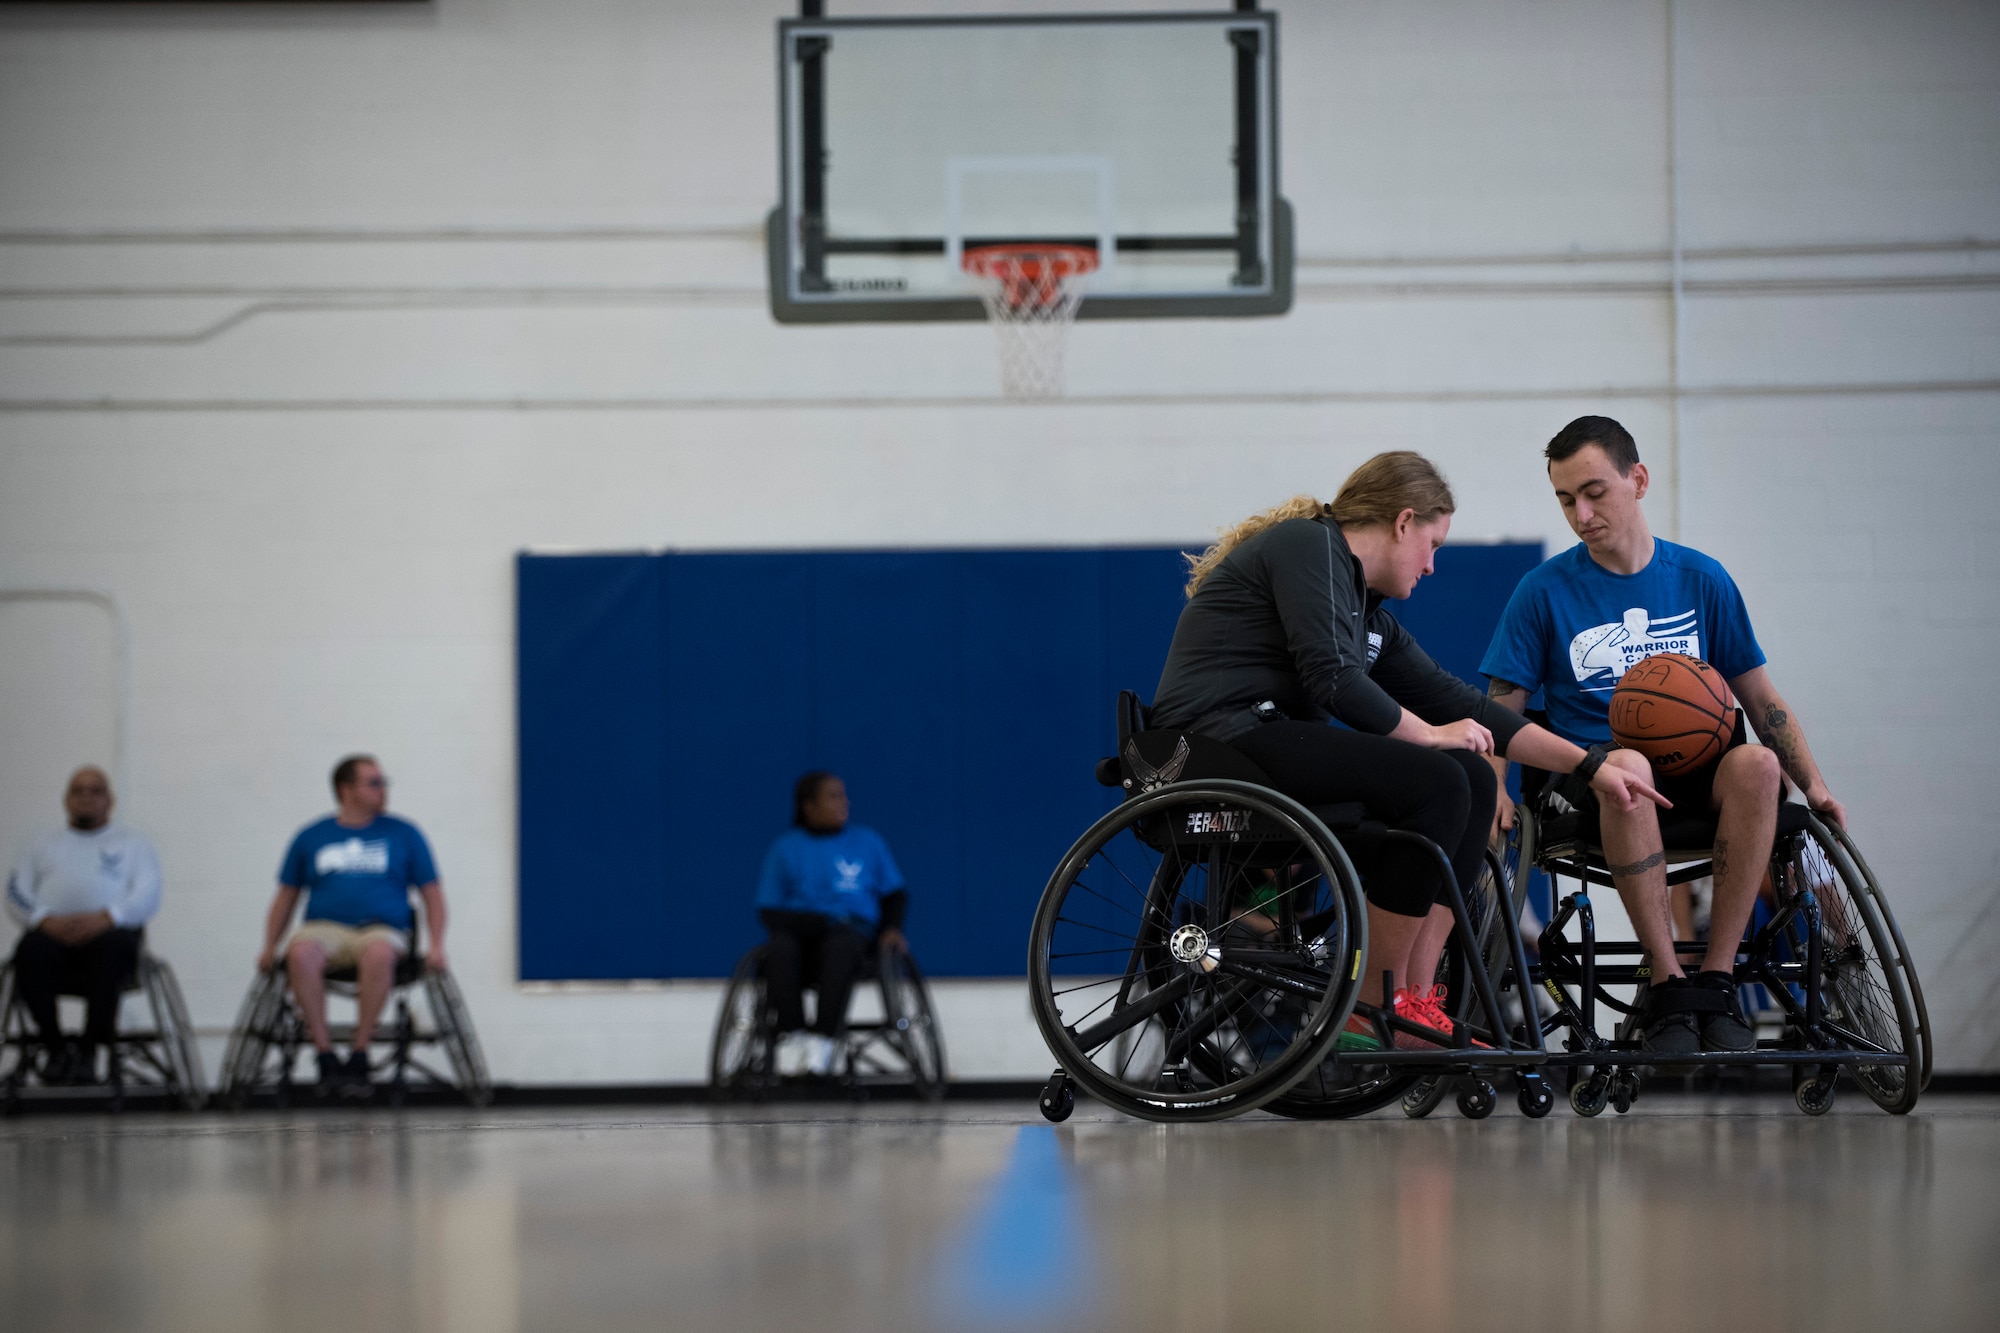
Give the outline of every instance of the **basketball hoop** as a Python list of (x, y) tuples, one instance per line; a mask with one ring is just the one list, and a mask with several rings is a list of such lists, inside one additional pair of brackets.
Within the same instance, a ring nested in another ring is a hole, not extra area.
[(1059, 397), (1063, 389), (1063, 358), (1067, 334), (1083, 297), (1083, 279), (1099, 267), (1099, 256), (1092, 247), (1060, 244), (1017, 244), (970, 247), (963, 252), (962, 269), (979, 283), (982, 301), (995, 330), (1000, 354), (1002, 389), (1008, 398), (1033, 400)]

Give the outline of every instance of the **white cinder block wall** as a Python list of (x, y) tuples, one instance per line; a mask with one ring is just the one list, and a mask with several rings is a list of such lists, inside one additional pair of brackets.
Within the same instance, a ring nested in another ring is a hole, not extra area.
[[(774, 201), (773, 8), (723, 0), (443, 0), (428, 6), (21, 11), (0, 15), (0, 587), (90, 587), (114, 593), (130, 627), (130, 710), (120, 813), (157, 838), (170, 882), (154, 945), (177, 964), (198, 1022), (219, 1035), (244, 990), (274, 867), (289, 832), (326, 806), (325, 770), (345, 750), (377, 751), (437, 848), (455, 909), (451, 948), (498, 1078), (526, 1083), (699, 1079), (715, 988), (541, 990), (516, 984), (511, 556), (517, 549), (1181, 542), (1302, 488), (1328, 491), (1366, 454), (1405, 445), (1439, 458), (1461, 491), (1456, 537), (1569, 539), (1539, 471), (1539, 444), (1581, 411), (1623, 418), (1655, 467), (1654, 521), (1724, 558), (1744, 586), (1768, 651), (1899, 910), (1928, 982), (1944, 1070), (2000, 1070), (1996, 728), (1983, 680), (2000, 641), (2000, 10), (1981, 4), (1320, 2), (1282, 6), (1284, 187), (1299, 215), (1299, 305), (1288, 318), (1260, 322), (1088, 324), (1075, 332), (1067, 403), (1002, 404), (987, 333), (976, 326), (779, 329), (764, 312), (759, 222)], [(112, 746), (114, 637), (92, 606), (0, 603), (0, 847), (51, 824), (67, 764)], [(939, 985), (955, 1067), (970, 1078), (1045, 1071), (1018, 982)]]

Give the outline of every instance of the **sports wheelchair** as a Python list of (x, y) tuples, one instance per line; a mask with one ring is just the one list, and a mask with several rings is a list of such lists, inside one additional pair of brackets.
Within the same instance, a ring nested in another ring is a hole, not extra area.
[[(1197, 735), (1153, 729), (1135, 693), (1118, 696), (1119, 753), (1097, 764), (1098, 781), (1122, 789), (1124, 800), (1086, 831), (1060, 862), (1041, 898), (1030, 935), (1030, 997), (1038, 1027), (1060, 1063), (1039, 1098), (1043, 1116), (1060, 1122), (1072, 1111), (1076, 1086), (1127, 1114), (1160, 1121), (1215, 1121), (1259, 1108), (1302, 1119), (1359, 1115), (1400, 1098), (1457, 1088), (1460, 1112), (1475, 1119), (1490, 1114), (1498, 1098), (1494, 1080), (1510, 1074), (1524, 1114), (1546, 1116), (1555, 1099), (1538, 1069), (1549, 1058), (1537, 1023), (1507, 1023), (1499, 996), (1508, 985), (1525, 994), (1529, 966), (1503, 865), (1492, 856), (1474, 893), (1462, 894), (1444, 851), (1427, 838), (1368, 820), (1358, 802), (1309, 808), (1275, 790), (1257, 765), (1232, 747)], [(1395, 844), (1415, 847), (1440, 876), (1455, 925), (1437, 977), (1448, 985), (1454, 1030), (1451, 1038), (1358, 999), (1367, 953), (1366, 905), (1351, 853), (1368, 858)], [(1372, 1029), (1381, 1049), (1338, 1053), (1339, 1032), (1357, 1012)]]
[[(1706, 1052), (1671, 1058), (1640, 1052), (1637, 1028), (1649, 971), (1638, 942), (1597, 940), (1590, 888), (1613, 886), (1591, 822), (1557, 798), (1549, 773), (1523, 768), (1523, 793), (1506, 858), (1516, 869), (1537, 868), (1550, 878), (1553, 916), (1541, 934), (1534, 979), (1554, 1005), (1542, 1024), (1545, 1034), (1564, 1032), (1564, 1050), (1548, 1063), (1568, 1079), (1570, 1104), (1579, 1115), (1595, 1116), (1608, 1104), (1623, 1114), (1638, 1094), (1642, 1067), (1688, 1072), (1710, 1067), (1789, 1068), (1797, 1105), (1811, 1116), (1830, 1110), (1842, 1071), (1884, 1110), (1899, 1114), (1911, 1111), (1931, 1075), (1931, 1029), (1924, 997), (1906, 945), (1879, 882), (1847, 833), (1798, 803), (1781, 803), (1764, 892), (1769, 919), (1751, 929), (1736, 956), (1738, 986), (1761, 986), (1777, 1005), (1780, 1032), (1747, 1052)], [(1710, 814), (1663, 810), (1661, 828), (1671, 886), (1710, 876), (1716, 823)], [(1599, 1005), (1620, 1016), (1611, 1038), (1598, 1032)], [(1677, 952), (1704, 951), (1707, 942), (1676, 942)], [(1577, 882), (1573, 893), (1559, 893), (1564, 876)], [(1523, 894), (1528, 875), (1516, 875)]]
[[(883, 1016), (878, 1020), (844, 1021), (835, 1065), (837, 1082), (859, 1093), (871, 1087), (908, 1084), (925, 1101), (941, 1100), (946, 1080), (945, 1054), (940, 1029), (921, 970), (908, 951), (876, 944), (863, 954), (856, 983), (876, 982)], [(725, 989), (710, 1053), (710, 1084), (717, 1096), (769, 1094), (783, 1082), (776, 1066), (777, 1037), (763, 972), (767, 946), (759, 944), (740, 957)]]
[[(114, 1112), (122, 1110), (127, 1097), (135, 1094), (163, 1098), (188, 1110), (199, 1110), (208, 1097), (194, 1025), (171, 967), (141, 944), (134, 972), (121, 984), (121, 995), (143, 993), (153, 1022), (149, 1028), (120, 1028), (109, 1048), (109, 1079), (104, 1085), (66, 1086), (45, 1084), (34, 1057), (44, 1048), (15, 989), (14, 965), (11, 960), (0, 966), (0, 1090), (0, 1110), (13, 1115), (28, 1098), (105, 1097)], [(79, 995), (79, 991), (63, 986), (58, 994)]]
[[(392, 1107), (404, 1104), (415, 1073), (422, 1087), (454, 1091), (474, 1107), (488, 1104), (493, 1091), (483, 1054), (459, 988), (448, 971), (429, 968), (424, 959), (420, 934), (413, 928), (408, 951), (397, 961), (389, 999), (370, 1046), (391, 1048), (387, 1094)], [(224, 1052), (218, 1096), (226, 1107), (239, 1110), (257, 1096), (269, 1095), (279, 1107), (288, 1106), (299, 1085), (293, 1080), (300, 1052), (311, 1047), (306, 1025), (288, 983), (286, 958), (282, 953), (272, 968), (255, 976)], [(327, 994), (355, 997), (358, 978), (356, 968), (329, 968), (325, 974)], [(353, 1024), (328, 1024), (335, 1045), (352, 1043)], [(429, 1022), (421, 1022), (411, 1008), (411, 993), (422, 990)], [(421, 1048), (442, 1051), (445, 1069), (419, 1052)]]

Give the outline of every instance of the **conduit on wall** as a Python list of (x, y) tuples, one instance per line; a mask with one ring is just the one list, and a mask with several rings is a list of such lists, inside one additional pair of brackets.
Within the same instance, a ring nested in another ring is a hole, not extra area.
[(113, 625), (116, 668), (116, 688), (114, 704), (114, 741), (112, 761), (114, 789), (123, 790), (129, 750), (131, 699), (131, 655), (129, 622), (121, 603), (114, 593), (101, 589), (54, 587), (0, 587), (0, 604), (12, 602), (75, 602), (97, 607), (107, 614)]

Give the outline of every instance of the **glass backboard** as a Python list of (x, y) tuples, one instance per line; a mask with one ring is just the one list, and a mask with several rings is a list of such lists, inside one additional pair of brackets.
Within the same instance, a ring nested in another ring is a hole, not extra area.
[(1263, 11), (794, 20), (779, 22), (781, 202), (768, 221), (772, 310), (782, 322), (983, 319), (986, 315), (960, 263), (966, 249), (995, 244), (1050, 243), (1087, 246), (1097, 253), (1078, 318), (1259, 315), (1284, 313), (1291, 301), (1291, 226), (1276, 178), (1276, 15)]

